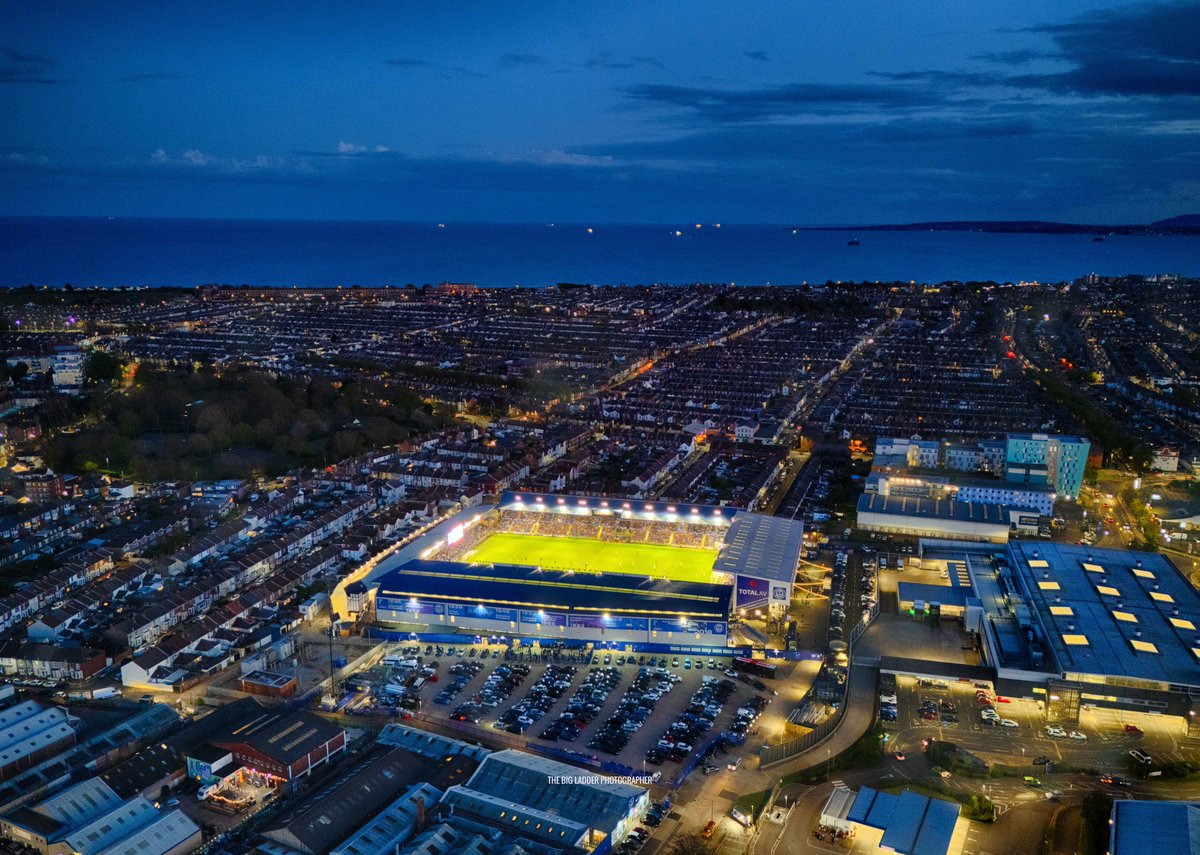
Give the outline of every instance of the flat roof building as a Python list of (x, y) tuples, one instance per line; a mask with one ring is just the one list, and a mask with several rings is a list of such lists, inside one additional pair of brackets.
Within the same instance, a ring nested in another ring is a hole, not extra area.
[(1168, 801), (1150, 801), (1118, 799), (1113, 802), (1110, 820), (1110, 840), (1108, 848), (1109, 855), (1141, 855), (1145, 853), (1170, 853), (1174, 855), (1200, 855), (1200, 802)]
[(76, 736), (71, 717), (60, 707), (43, 707), (35, 701), (27, 700), (0, 711), (0, 778), (8, 777), (41, 761), (75, 741)]
[(964, 540), (1003, 543), (1007, 542), (1012, 524), (1010, 509), (1001, 505), (907, 496), (886, 496), (864, 493), (857, 502), (857, 526), (867, 530), (924, 537), (955, 538)]
[(203, 840), (200, 828), (179, 810), (161, 812), (142, 795), (124, 800), (100, 778), (90, 778), (32, 806), (18, 808), (0, 817), (0, 829), (7, 836), (45, 855), (182, 855), (197, 848)]

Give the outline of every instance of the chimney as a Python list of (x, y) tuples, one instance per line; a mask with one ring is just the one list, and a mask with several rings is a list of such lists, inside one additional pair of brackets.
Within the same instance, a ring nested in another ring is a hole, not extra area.
[(424, 830), (426, 822), (426, 808), (424, 796), (418, 796), (415, 800), (415, 816), (416, 832), (419, 833)]

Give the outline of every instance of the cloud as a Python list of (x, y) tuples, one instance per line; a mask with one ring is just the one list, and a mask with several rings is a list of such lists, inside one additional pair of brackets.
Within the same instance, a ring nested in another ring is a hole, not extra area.
[(176, 81), (185, 79), (185, 75), (179, 73), (167, 72), (144, 72), (125, 75), (119, 78), (120, 82), (131, 83), (165, 81)]
[(68, 82), (55, 73), (61, 63), (54, 58), (10, 48), (0, 47), (0, 84), (56, 84)]
[(646, 66), (664, 70), (666, 66), (662, 61), (652, 56), (643, 55), (627, 56), (617, 56), (607, 51), (593, 55), (582, 64), (585, 68), (604, 70), (615, 70), (628, 69), (640, 66)]
[(455, 76), (474, 77), (479, 78), (489, 76), (483, 72), (465, 67), (436, 63), (425, 60), (403, 57), (386, 60), (384, 65), (407, 70), (425, 70), (441, 72), (443, 77), (448, 79)]
[(974, 58), (988, 63), (1018, 67), (1037, 60), (1048, 60), (1063, 66), (1061, 71), (1025, 72), (918, 70), (898, 72), (875, 72), (876, 76), (899, 82), (917, 82), (963, 87), (1001, 86), (1021, 90), (1089, 97), (1146, 97), (1163, 99), (1200, 97), (1200, 40), (1194, 36), (1200, 31), (1200, 5), (1193, 2), (1171, 2), (1126, 6), (1097, 11), (1065, 23), (1033, 26), (1023, 32), (1048, 36), (1055, 47), (1047, 50), (1024, 49), (1006, 52), (978, 54)]
[(1045, 52), (1031, 49), (1022, 49), (1002, 52), (986, 52), (969, 58), (990, 63), (1013, 66), (1021, 65), (1053, 55)]
[(603, 155), (599, 156), (568, 152), (558, 148), (546, 150), (536, 150), (517, 160), (544, 165), (555, 166), (610, 167), (616, 165), (616, 161), (609, 155)]
[[(387, 146), (377, 145), (370, 147), (363, 145), (359, 145), (345, 141), (340, 141), (336, 147), (336, 153), (340, 155), (353, 155), (371, 152), (377, 154), (390, 152), (390, 150)], [(313, 154), (325, 154), (320, 152), (316, 152)]]
[(743, 52), (743, 55), (748, 58), (757, 61), (763, 61), (761, 62), (769, 61), (769, 53), (765, 50), (749, 50)]
[(626, 97), (637, 103), (682, 109), (711, 121), (721, 123), (760, 121), (807, 114), (824, 114), (848, 112), (865, 108), (909, 107), (940, 101), (916, 88), (865, 84), (793, 84), (744, 90), (691, 87), (668, 84), (640, 84), (623, 90)]
[(1200, 95), (1200, 12), (1200, 3), (1184, 2), (1150, 3), (1096, 11), (1067, 23), (1032, 27), (1029, 31), (1049, 35), (1058, 47), (1056, 57), (1075, 66), (1071, 71), (1013, 78), (1015, 84), (1088, 95), (1145, 95), (1163, 97)]
[(499, 63), (502, 67), (509, 68), (513, 68), (548, 65), (549, 61), (546, 57), (537, 54), (529, 53), (505, 53), (499, 58)]

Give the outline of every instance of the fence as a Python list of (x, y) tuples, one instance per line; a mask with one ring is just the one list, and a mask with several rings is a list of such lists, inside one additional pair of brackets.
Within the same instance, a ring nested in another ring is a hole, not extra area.
[[(841, 722), (849, 703), (849, 675), (846, 690), (843, 696), (844, 700), (835, 710), (831, 717), (808, 733), (777, 745), (763, 745), (759, 751), (760, 767), (764, 767), (793, 757), (817, 745), (834, 732)], [(851, 630), (848, 636), (851, 658), (854, 644), (866, 631), (879, 613), (879, 604), (877, 600), (873, 606)]]
[(830, 718), (806, 734), (778, 745), (764, 745), (759, 751), (760, 766), (765, 767), (801, 753), (818, 744), (834, 732), (840, 723), (848, 705), (844, 703), (838, 707)]

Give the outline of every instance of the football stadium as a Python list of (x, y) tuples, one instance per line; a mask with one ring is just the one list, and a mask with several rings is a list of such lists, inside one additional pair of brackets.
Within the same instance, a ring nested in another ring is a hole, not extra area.
[(802, 550), (802, 524), (731, 508), (549, 494), (503, 493), (496, 504), (463, 510), (405, 546), (363, 580), (363, 589), (374, 602), (374, 629), (381, 635), (466, 634), (571, 641), (712, 648), (729, 645), (729, 622), (787, 610)]

